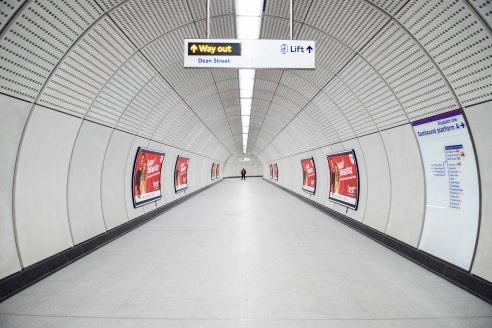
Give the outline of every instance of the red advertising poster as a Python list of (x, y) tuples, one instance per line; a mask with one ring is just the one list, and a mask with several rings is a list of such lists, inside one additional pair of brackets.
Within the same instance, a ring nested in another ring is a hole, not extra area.
[(175, 193), (186, 190), (188, 187), (187, 173), (189, 164), (189, 160), (188, 158), (180, 157), (178, 155), (175, 168)]
[(141, 148), (138, 148), (134, 164), (132, 183), (132, 192), (133, 204), (135, 208), (150, 202), (157, 200), (161, 198), (161, 170), (165, 154)]
[(216, 178), (218, 179), (220, 176), (219, 171), (220, 165), (218, 162), (216, 165)]
[(327, 159), (330, 173), (329, 176), (330, 181), (329, 198), (332, 201), (357, 210), (359, 190), (358, 185), (359, 184), (358, 169), (354, 150), (327, 155)]
[(315, 194), (316, 186), (316, 170), (314, 160), (313, 158), (308, 158), (310, 159), (305, 159), (301, 160), (302, 169), (303, 175), (303, 184), (302, 189), (307, 192), (313, 194)]
[(277, 163), (274, 163), (273, 166), (273, 179), (277, 181), (278, 181), (278, 167)]
[(269, 164), (269, 173), (270, 179), (273, 179), (273, 165), (271, 164)]
[(211, 172), (211, 179), (214, 180), (215, 180), (216, 176), (216, 163), (212, 163)]

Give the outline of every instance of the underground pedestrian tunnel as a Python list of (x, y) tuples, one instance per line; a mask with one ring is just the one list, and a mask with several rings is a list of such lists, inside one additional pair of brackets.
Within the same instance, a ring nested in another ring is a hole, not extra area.
[[(5, 0), (0, 2), (0, 179), (0, 327), (492, 327), (492, 150), (492, 4), (485, 0), (293, 0)], [(263, 45), (252, 53), (254, 67), (225, 67), (246, 55), (249, 43)], [(218, 40), (227, 46), (200, 49), (199, 42), (213, 46)], [(270, 56), (261, 54), (272, 45)], [(195, 67), (186, 62), (196, 57)]]

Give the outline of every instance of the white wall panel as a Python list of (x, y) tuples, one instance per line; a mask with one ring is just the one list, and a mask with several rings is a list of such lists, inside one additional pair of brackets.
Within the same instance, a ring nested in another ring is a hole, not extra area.
[(481, 214), (479, 238), (472, 270), (473, 273), (489, 281), (492, 281), (492, 173), (490, 169), (492, 166), (492, 154), (490, 144), (490, 140), (492, 140), (492, 130), (489, 125), (492, 121), (492, 101), (469, 108), (465, 108), (465, 112), (471, 129), (475, 144), (480, 173), (481, 185)]
[(0, 172), (0, 248), (1, 252), (0, 261), (0, 279), (9, 275), (21, 269), (17, 252), (12, 214), (12, 193), (14, 170), (18, 147), (23, 129), (30, 109), (32, 105), (28, 103), (6, 96), (0, 94), (0, 152), (2, 159), (2, 169)]
[(389, 166), (385, 152), (384, 146), (378, 133), (363, 137), (359, 139), (361, 146), (364, 151), (364, 156), (367, 172), (367, 184), (368, 191), (366, 209), (363, 223), (382, 232), (385, 231), (389, 213), (391, 191)]
[(129, 189), (129, 184), (131, 180), (125, 182), (126, 166), (129, 151), (133, 141), (133, 135), (116, 130), (113, 131), (105, 156), (101, 180), (102, 202), (103, 212), (106, 225), (108, 230), (128, 221), (128, 216), (126, 211), (125, 196), (125, 187)]
[(316, 193), (313, 200), (321, 204), (325, 204), (329, 182), (328, 165), (325, 153), (319, 149), (313, 152), (313, 156), (315, 160), (316, 168), (317, 183), (316, 188)]
[(413, 129), (410, 124), (387, 130), (381, 133), (384, 141), (391, 170), (391, 199), (390, 214), (386, 232), (387, 234), (412, 246), (417, 247), (419, 240), (424, 218), (425, 198), (425, 186), (424, 173), (418, 145)]
[(30, 118), (21, 147), (16, 173), (15, 200), (15, 220), (19, 248), (24, 266), (30, 265), (72, 246), (72, 240), (70, 234), (66, 199), (68, 168), (71, 152), (80, 123), (80, 119), (38, 106), (36, 106)]
[(101, 196), (101, 174), (104, 156), (111, 133), (111, 129), (91, 122), (85, 121), (82, 125), (75, 144), (71, 160), (68, 184), (68, 211), (74, 243), (77, 244), (99, 234), (104, 232), (105, 228), (102, 211)]

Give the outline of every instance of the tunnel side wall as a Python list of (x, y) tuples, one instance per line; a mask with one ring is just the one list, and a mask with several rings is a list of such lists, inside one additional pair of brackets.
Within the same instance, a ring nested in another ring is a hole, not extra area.
[[(42, 260), (119, 226), (220, 180), (212, 180), (210, 174), (212, 163), (223, 165), (222, 161), (206, 157), (86, 120), (39, 106), (33, 106), (29, 103), (0, 94), (0, 113), (2, 117), (0, 124), (0, 147), (4, 168), (0, 173), (0, 212), (0, 244), (2, 251), (0, 266), (0, 278), (6, 277)], [(161, 177), (162, 199), (134, 209), (132, 199), (132, 178), (134, 162), (138, 146), (165, 153)], [(190, 158), (188, 173), (188, 189), (184, 192), (174, 193), (174, 172), (177, 156)]]
[[(411, 123), (343, 142), (272, 161), (263, 164), (263, 176), (269, 178), (269, 164), (277, 163), (279, 170), (278, 181), (270, 180), (279, 185), (362, 223), (382, 233), (417, 249), (421, 240), (426, 208), (426, 189), (424, 169), (417, 140)], [(481, 213), (479, 231), (472, 265), (469, 271), (473, 274), (492, 282), (492, 220), (491, 205), (492, 201), (491, 178), (488, 168), (492, 163), (489, 140), (492, 140), (491, 130), (489, 126), (492, 121), (492, 101), (464, 109), (472, 137), (474, 138), (477, 162), (480, 172), (481, 197), (480, 204)], [(350, 149), (355, 150), (359, 172), (359, 203), (356, 211), (333, 202), (328, 198), (329, 178), (329, 170), (326, 155)], [(315, 195), (302, 191), (302, 174), (301, 159), (314, 157), (317, 177)], [(455, 252), (460, 252), (459, 246), (456, 246)]]

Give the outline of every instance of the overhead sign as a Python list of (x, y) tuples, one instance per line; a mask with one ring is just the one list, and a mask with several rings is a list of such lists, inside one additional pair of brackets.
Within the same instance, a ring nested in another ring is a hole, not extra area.
[(187, 47), (189, 56), (241, 56), (241, 43), (234, 42), (236, 43), (227, 42), (229, 43), (199, 42), (189, 42)]
[(263, 69), (315, 69), (315, 41), (299, 40), (239, 40), (217, 39), (184, 39), (184, 68), (232, 68), (236, 69), (240, 68)]
[(454, 264), (466, 270), (470, 268), (473, 256), (478, 231), (480, 200), (478, 178), (475, 155), (466, 122), (460, 111), (454, 111), (425, 119), (412, 123), (421, 151), (425, 174), (426, 190), (426, 204), (425, 219), (419, 248), (429, 253)]

